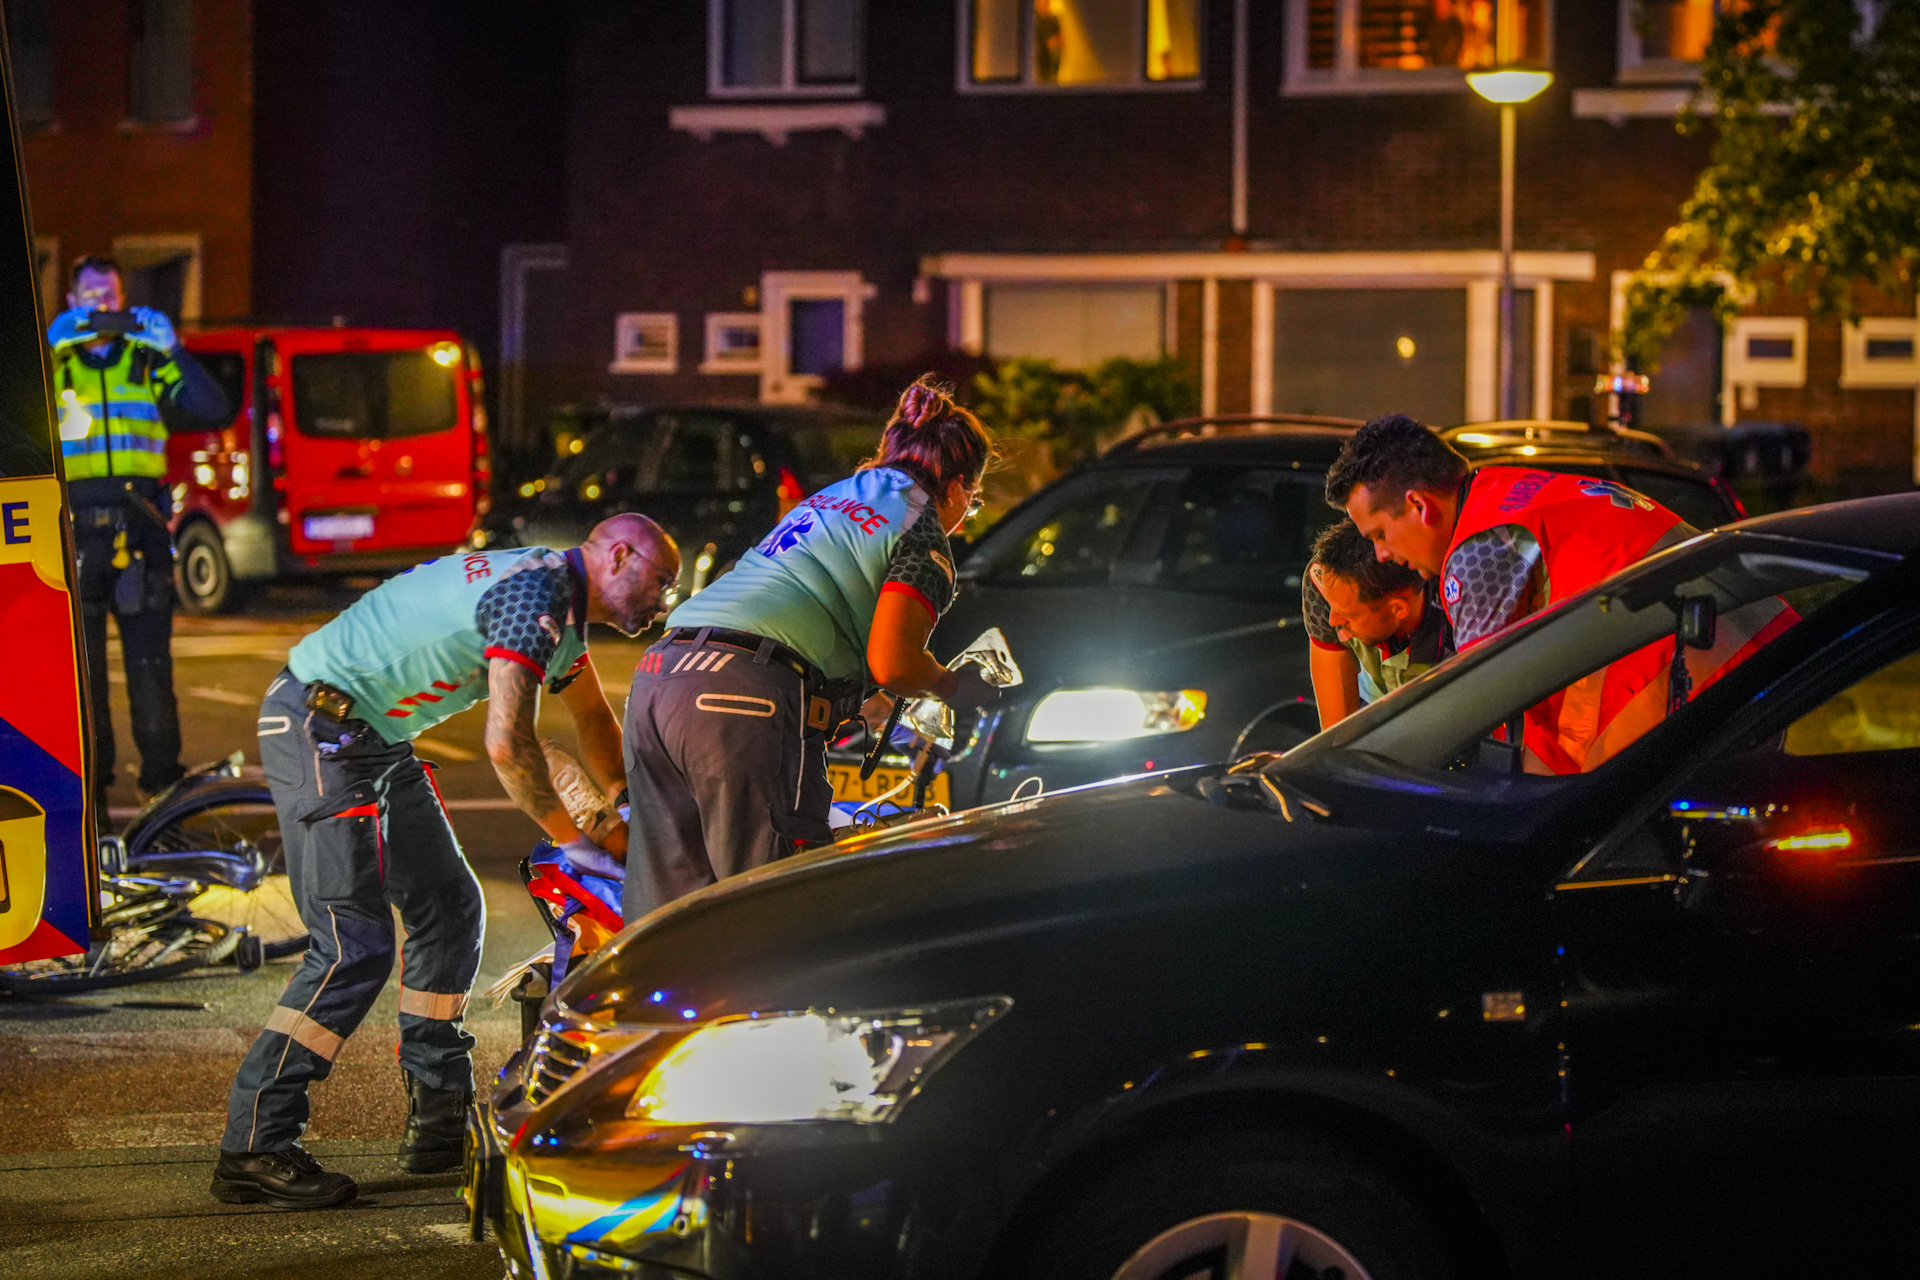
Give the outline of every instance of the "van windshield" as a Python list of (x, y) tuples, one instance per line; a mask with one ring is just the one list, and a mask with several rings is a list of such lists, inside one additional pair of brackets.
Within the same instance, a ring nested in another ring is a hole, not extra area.
[(291, 360), (295, 425), (302, 434), (319, 437), (380, 439), (422, 435), (446, 430), (458, 424), (458, 409), (453, 367), (440, 364), (424, 349), (381, 352), (354, 352), (296, 355)]

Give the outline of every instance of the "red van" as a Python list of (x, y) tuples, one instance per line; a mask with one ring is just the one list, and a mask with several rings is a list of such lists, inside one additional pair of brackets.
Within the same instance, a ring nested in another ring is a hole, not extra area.
[(168, 444), (180, 602), (189, 613), (212, 613), (233, 607), (250, 586), (285, 576), (398, 569), (457, 547), (489, 508), (490, 464), (479, 358), (458, 333), (447, 330), (221, 327), (187, 333), (184, 344), (224, 389), (235, 412), (225, 430), (175, 432)]

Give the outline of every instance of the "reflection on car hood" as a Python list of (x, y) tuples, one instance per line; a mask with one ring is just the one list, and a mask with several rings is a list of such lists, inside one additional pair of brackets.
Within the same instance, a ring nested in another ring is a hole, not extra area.
[(827, 969), (872, 970), (936, 949), (966, 946), (982, 937), (1070, 929), (1117, 917), (1147, 919), (1185, 899), (1233, 899), (1257, 879), (1294, 877), (1302, 852), (1367, 843), (1359, 829), (1285, 820), (1264, 808), (1217, 808), (1191, 793), (1191, 783), (1212, 769), (1193, 769), (1091, 786), (930, 820), (768, 865), (665, 906), (625, 931), (561, 988), (561, 1000), (577, 1009), (651, 987), (671, 991), (671, 1004), (696, 1009), (701, 1016), (823, 999), (817, 984), (800, 993), (795, 981)]

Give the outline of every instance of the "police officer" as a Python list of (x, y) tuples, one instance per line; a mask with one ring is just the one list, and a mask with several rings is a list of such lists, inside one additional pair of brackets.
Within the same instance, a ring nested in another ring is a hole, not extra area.
[(95, 312), (126, 319), (124, 289), (118, 264), (107, 256), (79, 258), (72, 270), (68, 307), (49, 327), (59, 432), (73, 520), (87, 669), (93, 713), (95, 780), (101, 804), (114, 772), (116, 752), (108, 699), (106, 620), (111, 611), (119, 628), (134, 737), (140, 756), (139, 787), (150, 795), (182, 777), (179, 728), (171, 665), (173, 551), (167, 522), (171, 504), (165, 480), (167, 429), (219, 429), (232, 415), (221, 389), (182, 346), (165, 314), (147, 307), (133, 308), (129, 333), (106, 332), (95, 326)]
[(926, 650), (935, 623), (955, 597), (950, 537), (976, 505), (993, 444), (981, 423), (929, 377), (907, 389), (884, 432), (878, 456), (856, 473), (803, 501), (729, 572), (672, 612), (666, 636), (648, 651), (635, 671), (625, 722), (626, 773), (633, 809), (623, 917), (632, 922), (663, 903), (811, 844), (831, 841), (825, 742), (860, 705), (868, 681), (898, 695), (934, 694), (952, 706), (990, 706), (999, 696), (972, 665), (949, 671)]
[(563, 554), (532, 548), (457, 553), (425, 563), (383, 584), (295, 646), (262, 701), (258, 724), (261, 758), (278, 813), (294, 897), (312, 937), (305, 958), (237, 1073), (211, 1192), (223, 1202), (319, 1207), (343, 1203), (358, 1193), (351, 1177), (324, 1169), (297, 1144), (308, 1115), (307, 1085), (328, 1076), (334, 1057), (383, 989), (394, 960), (393, 905), (406, 932), (399, 1003), (400, 1059), (411, 1106), (400, 1159), (412, 1173), (453, 1169), (461, 1159), (465, 1111), (473, 1096), (472, 1036), (461, 1026), (465, 1003), (479, 963), (484, 919), (483, 898), (412, 738), (472, 704), (490, 698), (484, 740), (505, 792), (578, 864), (606, 867), (610, 855), (578, 831), (558, 797), (534, 729), (540, 690), (561, 694), (574, 720), (585, 768), (602, 789), (618, 791), (622, 772), (619, 729), (586, 651), (586, 624), (603, 621), (631, 636), (651, 622), (679, 575), (680, 557), (671, 537), (643, 515), (623, 514), (600, 523), (583, 546)]

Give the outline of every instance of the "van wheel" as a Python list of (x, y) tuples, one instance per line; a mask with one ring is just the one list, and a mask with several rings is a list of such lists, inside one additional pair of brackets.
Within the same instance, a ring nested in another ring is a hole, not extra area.
[(1454, 1280), (1459, 1270), (1432, 1219), (1389, 1176), (1363, 1159), (1309, 1132), (1244, 1133), (1208, 1143), (1159, 1148), (1102, 1172), (1033, 1240), (1020, 1261), (1023, 1280), (1293, 1280)]
[(177, 594), (184, 612), (205, 615), (228, 611), (238, 604), (241, 593), (235, 580), (219, 532), (206, 522), (194, 522), (183, 531), (177, 540), (175, 574)]

